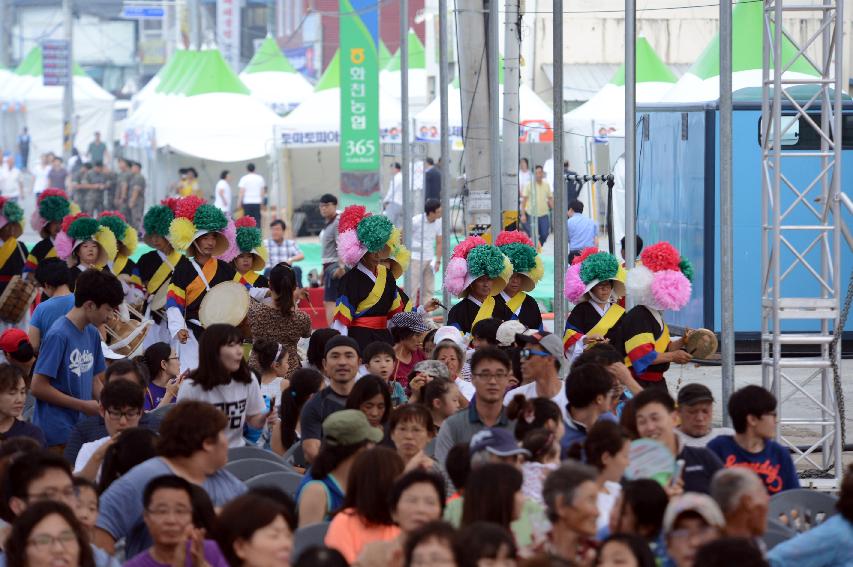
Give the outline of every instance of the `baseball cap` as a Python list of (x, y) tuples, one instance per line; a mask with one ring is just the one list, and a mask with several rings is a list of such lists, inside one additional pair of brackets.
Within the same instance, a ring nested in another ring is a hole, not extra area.
[(516, 339), (516, 335), (524, 333), (527, 329), (524, 324), (517, 320), (510, 320), (502, 323), (498, 328), (496, 335), (496, 339), (500, 347), (508, 347), (512, 346)]
[(415, 364), (413, 371), (416, 373), (421, 372), (434, 378), (449, 380), (450, 376), (448, 368), (443, 362), (436, 360), (424, 360)]
[(327, 417), (322, 425), (324, 440), (331, 446), (340, 446), (355, 445), (367, 441), (378, 443), (382, 441), (384, 434), (382, 429), (371, 426), (364, 413), (359, 410), (345, 409), (336, 412)]
[(396, 327), (408, 329), (416, 333), (423, 333), (431, 329), (426, 323), (423, 316), (416, 312), (402, 312), (394, 315), (390, 320), (388, 326), (389, 328)]
[(453, 342), (463, 349), (467, 347), (466, 342), (461, 332), (458, 328), (451, 326), (443, 326), (437, 330), (434, 336), (434, 344), (437, 345), (443, 341), (448, 340)]
[(469, 445), (469, 451), (471, 456), (482, 451), (486, 451), (496, 456), (503, 457), (517, 455), (521, 455), (530, 456), (530, 452), (519, 446), (514, 437), (510, 432), (504, 429), (492, 428), (487, 428), (476, 433), (471, 439)]
[(6, 353), (15, 353), (23, 342), (29, 342), (28, 335), (23, 330), (16, 328), (8, 328), (0, 336), (0, 350)]
[(515, 339), (521, 345), (538, 343), (547, 352), (559, 360), (563, 360), (563, 347), (562, 342), (557, 335), (544, 331), (536, 331), (516, 335)]
[(345, 335), (336, 335), (327, 341), (324, 352), (324, 357), (334, 348), (343, 346), (353, 348), (360, 357), (361, 353), (358, 343), (350, 337)]
[(681, 515), (687, 512), (693, 512), (701, 516), (709, 526), (720, 528), (725, 527), (725, 520), (719, 507), (711, 497), (705, 494), (689, 492), (676, 499), (670, 501), (665, 511), (663, 523), (663, 530), (666, 535), (671, 532), (676, 521)]
[(714, 400), (712, 393), (708, 387), (702, 384), (696, 383), (691, 383), (679, 389), (677, 397), (677, 404), (680, 406), (690, 406), (697, 403), (704, 402), (713, 402)]
[(333, 195), (329, 193), (326, 193), (321, 196), (319, 202), (325, 204), (337, 204), (338, 202), (338, 198)]

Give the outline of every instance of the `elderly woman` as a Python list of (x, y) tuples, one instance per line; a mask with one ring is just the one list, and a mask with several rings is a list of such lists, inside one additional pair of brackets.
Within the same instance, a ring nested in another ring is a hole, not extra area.
[(447, 367), (450, 375), (450, 379), (454, 381), (458, 387), (460, 392), (465, 400), (470, 402), (476, 390), (471, 383), (459, 377), (459, 374), (463, 366), (465, 359), (465, 352), (461, 346), (456, 342), (449, 340), (443, 340), (438, 343), (435, 348), (432, 355), (432, 359), (443, 362)]
[(417, 363), (427, 358), (422, 349), (422, 336), (431, 329), (419, 312), (403, 312), (394, 315), (389, 322), (389, 328), (391, 333), (396, 360), (393, 378), (405, 388), (408, 386), (408, 377)]

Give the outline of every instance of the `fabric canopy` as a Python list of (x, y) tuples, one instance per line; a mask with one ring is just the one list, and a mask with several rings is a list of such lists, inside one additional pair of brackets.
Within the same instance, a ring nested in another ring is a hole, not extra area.
[(198, 51), (185, 51), (168, 74), (162, 75), (153, 95), (127, 118), (123, 140), (124, 145), (147, 147), (151, 145), (206, 160), (221, 162), (234, 162), (252, 159), (267, 155), (274, 128), (282, 120), (264, 104), (250, 95), (248, 89), (233, 72), (217, 49)]
[[(427, 89), (427, 75), (424, 46), (414, 31), (410, 28), (407, 37), (409, 56), (408, 92), (410, 103), (416, 105), (421, 109), (425, 105), (428, 94)], [(399, 101), (402, 97), (401, 92), (401, 53), (399, 49), (390, 59), (387, 64), (380, 72), (380, 89)], [(381, 46), (380, 44), (380, 60), (381, 58)]]
[(273, 38), (268, 36), (261, 44), (252, 59), (240, 75), (240, 78), (249, 89), (253, 97), (261, 101), (278, 114), (283, 115), (291, 111), (312, 94), (313, 87), (301, 74), (296, 71), (281, 51)]

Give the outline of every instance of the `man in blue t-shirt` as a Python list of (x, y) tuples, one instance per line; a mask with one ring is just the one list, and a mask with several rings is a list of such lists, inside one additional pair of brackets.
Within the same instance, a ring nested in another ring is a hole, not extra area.
[(70, 269), (65, 262), (57, 258), (48, 258), (39, 263), (34, 275), (36, 281), (42, 288), (45, 294), (49, 299), (39, 304), (33, 312), (28, 333), (33, 348), (37, 351), (43, 338), (57, 320), (66, 315), (74, 306), (74, 297), (69, 287), (71, 276)]
[(782, 491), (801, 487), (794, 463), (789, 451), (773, 439), (776, 435), (777, 419), (777, 400), (771, 392), (757, 385), (749, 385), (733, 393), (729, 399), (728, 408), (736, 434), (719, 436), (708, 443), (707, 447), (719, 457), (726, 468), (743, 467), (751, 469), (761, 478), (767, 491), (771, 496)]
[(115, 311), (123, 300), (122, 286), (118, 279), (110, 272), (92, 269), (84, 272), (77, 279), (75, 295), (75, 305), (68, 314), (56, 321), (44, 337), (34, 372), (31, 388), (36, 401), (36, 407), (33, 422), (44, 430), (48, 447), (64, 446), (73, 426), (82, 415), (96, 415), (98, 411), (97, 395), (100, 389), (102, 374), (106, 368), (101, 346), (101, 339), (97, 326), (105, 323), (115, 315)]

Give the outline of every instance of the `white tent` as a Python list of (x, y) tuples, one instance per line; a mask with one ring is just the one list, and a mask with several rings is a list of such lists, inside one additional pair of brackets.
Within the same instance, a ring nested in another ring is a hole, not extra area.
[[(424, 46), (414, 31), (410, 29), (407, 36), (409, 55), (408, 92), (411, 112), (415, 113), (423, 109), (428, 103), (428, 90), (425, 51)], [(401, 54), (399, 49), (389, 60), (386, 66), (381, 69), (379, 77), (381, 90), (395, 99), (398, 105), (402, 97), (401, 92)]]
[[(15, 121), (9, 116), (4, 117), (4, 136), (8, 137), (10, 128), (28, 127), (31, 138), (30, 156), (36, 156), (50, 151), (62, 155), (63, 86), (43, 86), (41, 47), (34, 47), (14, 72), (14, 80), (0, 80), (0, 104), (7, 112), (17, 114)], [(85, 148), (86, 144), (93, 139), (95, 132), (100, 132), (105, 140), (112, 140), (114, 97), (102, 88), (75, 63), (73, 71), (74, 107), (76, 132), (75, 145)]]
[(240, 78), (249, 89), (253, 97), (257, 98), (272, 109), (278, 114), (283, 115), (291, 111), (312, 94), (314, 88), (299, 72), (295, 70), (281, 51), (273, 38), (268, 36), (261, 44), (252, 59), (240, 75)]
[(205, 160), (229, 163), (266, 156), (273, 137), (273, 128), (280, 123), (280, 118), (261, 102), (250, 96), (248, 90), (230, 69), (217, 49), (196, 52), (185, 52), (187, 72), (181, 72), (172, 77), (162, 77), (154, 95), (150, 97), (127, 118), (123, 140), (123, 145), (164, 149)]

